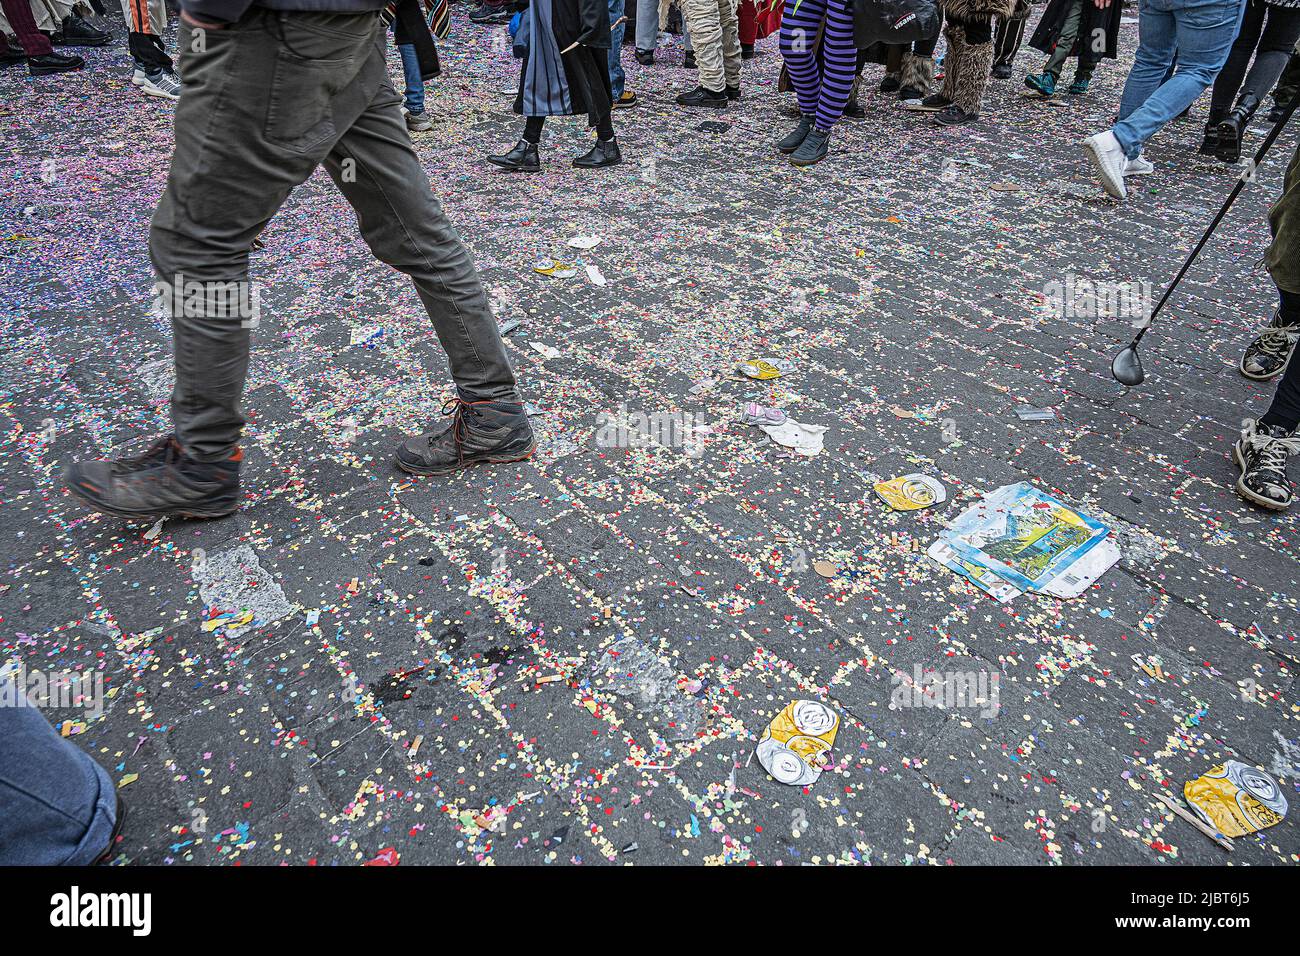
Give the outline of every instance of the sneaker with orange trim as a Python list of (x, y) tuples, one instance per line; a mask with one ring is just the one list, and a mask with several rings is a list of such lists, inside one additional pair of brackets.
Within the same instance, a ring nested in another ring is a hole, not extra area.
[(125, 518), (146, 520), (166, 517), (215, 518), (226, 516), (237, 510), (240, 502), (239, 472), (243, 452), (237, 448), (228, 460), (209, 463), (189, 458), (173, 434), (158, 439), (139, 457), (73, 463), (64, 473), (65, 484), (72, 493), (97, 511)]
[(442, 411), (448, 418), (439, 429), (409, 439), (396, 449), (395, 462), (403, 471), (418, 475), (447, 475), (474, 464), (511, 462), (530, 458), (537, 446), (523, 404), (511, 401), (490, 401), (470, 402), (454, 397), (445, 403)]

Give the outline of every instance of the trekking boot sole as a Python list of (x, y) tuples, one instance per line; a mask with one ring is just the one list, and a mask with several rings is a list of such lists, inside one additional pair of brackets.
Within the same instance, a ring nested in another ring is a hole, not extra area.
[(474, 465), (483, 464), (496, 464), (523, 461), (531, 458), (535, 453), (537, 447), (535, 439), (527, 449), (509, 454), (486, 456), (443, 467), (421, 466), (405, 462), (394, 454), (394, 462), (399, 469), (413, 475), (426, 476), (444, 476), (456, 473)]
[(153, 512), (129, 512), (112, 508), (92, 498), (69, 484), (66, 488), (72, 495), (97, 512), (129, 520), (152, 521), (162, 518), (181, 518), (201, 520), (217, 519), (229, 516), (239, 510), (239, 501), (229, 506), (201, 511), (179, 510), (164, 510)]
[(1289, 509), (1289, 503), (1280, 503), (1257, 494), (1244, 483), (1244, 475), (1246, 466), (1238, 444), (1234, 443), (1233, 450), (1233, 456), (1238, 468), (1242, 472), (1235, 485), (1235, 489), (1240, 496), (1252, 503), (1270, 510), (1283, 511)]

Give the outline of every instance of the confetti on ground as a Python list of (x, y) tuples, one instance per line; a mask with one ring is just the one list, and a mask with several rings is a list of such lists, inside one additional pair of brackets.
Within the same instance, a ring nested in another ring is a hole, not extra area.
[[(153, 310), (146, 232), (169, 165), (172, 106), (133, 89), (123, 40), (85, 51), (86, 71), (31, 81), (14, 68), (0, 73), (0, 100), (35, 106), (6, 112), (0, 165), (5, 347), (0, 352), (0, 661), (102, 675), (109, 694), (101, 716), (54, 709), (49, 716), (129, 791), (134, 810), (117, 859), (144, 864), (698, 863), (774, 864), (1225, 863), (1228, 855), (1160, 801), (1228, 759), (1265, 767), (1293, 797), (1299, 759), (1296, 694), (1300, 516), (1256, 513), (1232, 494), (1231, 439), (1270, 391), (1235, 374), (1239, 352), (1275, 305), (1254, 266), (1267, 240), (1266, 207), (1279, 192), (1281, 161), (1266, 163), (1163, 315), (1162, 335), (1144, 345), (1148, 382), (1125, 392), (1108, 377), (1110, 354), (1132, 335), (1129, 320), (1051, 289), (1168, 280), (1237, 173), (1195, 153), (1206, 102), (1147, 148), (1158, 173), (1138, 180), (1125, 206), (1104, 198), (1076, 144), (1113, 115), (1137, 31), (1123, 27), (1121, 61), (1103, 63), (1088, 95), (1040, 104), (1019, 94), (1020, 75), (1042, 64), (1025, 49), (1013, 80), (993, 83), (981, 124), (945, 130), (875, 91), (862, 96), (868, 119), (837, 126), (826, 163), (796, 171), (769, 146), (796, 122), (777, 86), (776, 38), (761, 41), (721, 137), (671, 100), (695, 82), (674, 39), (648, 68), (622, 57), (641, 106), (615, 114), (625, 164), (596, 173), (569, 165), (590, 143), (581, 122), (547, 123), (536, 177), (497, 175), (481, 158), (516, 141), (520, 124), (499, 92), (518, 71), (496, 27), (473, 27), (459, 5), (428, 108), (442, 121), (415, 146), (483, 274), (542, 443), (530, 462), (417, 481), (392, 469), (392, 446), (436, 420), (450, 382), (420, 301), (398, 273), (370, 259), (347, 207), (323, 171), (293, 193), (252, 258), (262, 297), (247, 396), (243, 507), (228, 519), (142, 527), (89, 513), (61, 490), (59, 471), (76, 456), (133, 450), (166, 428), (170, 330)], [(1121, 560), (1075, 601), (1028, 593), (1003, 605), (928, 558), (924, 550), (959, 513), (992, 489), (1027, 480), (1110, 527)], [(814, 701), (839, 719), (814, 785), (779, 785), (753, 756), (763, 731), (790, 701)], [(751, 403), (827, 429), (815, 458), (784, 453), (738, 416)], [(1233, 863), (1300, 863), (1295, 810), (1278, 824), (1234, 840)], [(888, 510), (872, 484), (916, 472), (942, 483), (948, 499), (918, 512)], [(530, 265), (594, 236), (602, 284), (539, 278)], [(597, 441), (597, 415), (619, 404), (642, 417), (649, 439)], [(779, 378), (732, 371), (751, 357), (784, 363)], [(1050, 428), (1013, 410), (1054, 409)]]

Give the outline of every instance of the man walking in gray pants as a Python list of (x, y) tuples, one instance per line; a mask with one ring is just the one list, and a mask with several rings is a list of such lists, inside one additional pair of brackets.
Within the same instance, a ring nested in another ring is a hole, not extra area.
[(386, 70), (381, 0), (184, 0), (178, 44), (185, 85), (175, 116), (175, 145), (166, 190), (153, 218), (148, 248), (172, 319), (176, 374), (171, 406), (174, 433), (160, 438), (139, 458), (75, 463), (65, 476), (69, 489), (99, 511), (134, 518), (223, 516), (238, 509), (242, 394), (248, 367), (250, 330), (248, 264), (252, 243), (290, 194), (322, 164), (353, 208), (362, 234), (377, 258), (410, 276), (447, 354), (457, 393), (443, 408), (449, 420), (395, 449), (396, 465), (412, 474), (446, 475), (473, 463), (522, 460), (536, 447), (497, 328), (472, 259), (437, 201), (413, 148)]

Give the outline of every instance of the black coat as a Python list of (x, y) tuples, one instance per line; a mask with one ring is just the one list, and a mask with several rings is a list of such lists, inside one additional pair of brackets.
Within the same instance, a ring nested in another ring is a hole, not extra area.
[[(560, 81), (566, 86), (572, 115), (586, 113), (592, 126), (610, 113), (612, 106), (612, 92), (608, 69), (608, 54), (611, 38), (611, 26), (607, 0), (529, 0), (533, 4), (548, 4), (550, 11), (551, 29), (557, 49), (561, 51), (562, 75)], [(516, 113), (524, 113), (524, 86), (527, 81), (529, 59), (539, 54), (539, 38), (534, 36), (530, 38), (528, 53), (521, 66), (520, 90), (514, 108)], [(562, 52), (575, 43), (575, 47), (567, 52)]]
[[(1050, 0), (1029, 42), (1031, 47), (1049, 55), (1054, 50), (1072, 6), (1082, 1), (1083, 6), (1079, 31), (1069, 56), (1079, 57), (1082, 51), (1091, 62), (1098, 62), (1104, 58), (1115, 59), (1117, 55), (1121, 10), (1120, 0), (1113, 0), (1106, 9), (1100, 9), (1090, 0)], [(1093, 48), (1092, 41), (1094, 35), (1099, 42), (1104, 38), (1104, 49)]]

